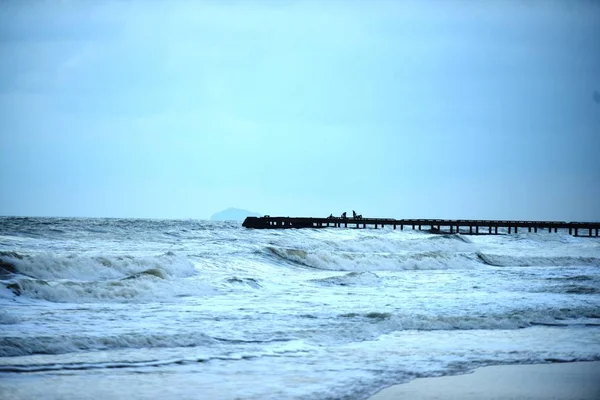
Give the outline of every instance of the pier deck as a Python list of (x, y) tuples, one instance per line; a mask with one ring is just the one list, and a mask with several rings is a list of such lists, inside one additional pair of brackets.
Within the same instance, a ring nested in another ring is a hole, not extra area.
[(358, 229), (391, 227), (402, 230), (410, 228), (420, 230), (427, 229), (433, 233), (489, 234), (498, 234), (498, 228), (505, 228), (509, 234), (518, 233), (519, 228), (525, 229), (529, 232), (536, 232), (546, 229), (550, 232), (558, 232), (559, 229), (564, 230), (575, 236), (581, 236), (598, 237), (600, 222), (574, 222), (552, 221), (519, 221), (497, 220), (458, 220), (424, 219), (355, 218), (349, 218), (277, 217), (266, 216), (262, 217), (247, 217), (243, 223), (245, 228), (266, 229), (317, 228), (353, 228)]

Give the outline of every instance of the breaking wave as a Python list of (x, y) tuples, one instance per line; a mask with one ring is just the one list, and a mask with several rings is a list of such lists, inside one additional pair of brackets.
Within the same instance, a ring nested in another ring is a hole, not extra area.
[(524, 256), (520, 256), (504, 254), (487, 254), (479, 253), (478, 255), (482, 262), (488, 265), (495, 266), (572, 266), (600, 266), (600, 258), (596, 257), (574, 256), (537, 256), (533, 255)]
[[(215, 338), (203, 335), (198, 335), (197, 340), (180, 340), (171, 336), (172, 342), (166, 341), (159, 344), (162, 348), (185, 347), (193, 347), (187, 344), (193, 342), (197, 346), (205, 347), (214, 344), (232, 344), (235, 351), (220, 354), (213, 351), (204, 351), (199, 354), (180, 357), (161, 359), (156, 359), (145, 357), (125, 357), (119, 360), (106, 361), (99, 358), (86, 362), (69, 361), (65, 362), (48, 362), (48, 359), (40, 358), (38, 363), (25, 365), (20, 363), (0, 365), (0, 372), (27, 372), (88, 370), (95, 369), (154, 367), (177, 364), (182, 365), (208, 362), (215, 360), (228, 361), (245, 360), (264, 357), (276, 357), (295, 356), (305, 353), (314, 347), (306, 344), (304, 341), (291, 339), (256, 341), (251, 343), (260, 343), (262, 347), (244, 347), (245, 343), (234, 340), (229, 343), (228, 339)], [(63, 352), (57, 353), (34, 353), (37, 354), (62, 354)], [(185, 345), (178, 347), (178, 342)], [(91, 350), (97, 347), (92, 347)]]
[(17, 316), (4, 310), (0, 310), (0, 325), (8, 325), (17, 324), (20, 322), (20, 318)]
[(470, 268), (480, 263), (476, 253), (448, 253), (439, 251), (394, 253), (364, 253), (350, 252), (308, 251), (300, 249), (282, 248), (270, 246), (267, 250), (285, 261), (304, 266), (324, 270), (364, 272), (382, 270), (430, 270), (456, 268)]
[(156, 256), (139, 257), (128, 255), (116, 255), (104, 256), (100, 255), (88, 256), (73, 254), (64, 255), (51, 253), (23, 254), (12, 252), (0, 252), (0, 273), (4, 276), (12, 274), (21, 274), (32, 278), (48, 280), (67, 279), (86, 281), (93, 281), (125, 278), (151, 270), (159, 271), (163, 278), (180, 277), (186, 277), (194, 275), (196, 271), (192, 263), (185, 258), (179, 257), (171, 252)]
[[(137, 257), (125, 255), (111, 256), (102, 256), (60, 255), (47, 253), (41, 254), (23, 254), (12, 252), (0, 252), (0, 278), (6, 289), (14, 296), (21, 296), (54, 302), (70, 302), (79, 303), (104, 301), (113, 302), (147, 302), (174, 299), (185, 296), (210, 294), (214, 291), (210, 285), (193, 278), (197, 272), (193, 263), (185, 258), (179, 257), (170, 252), (157, 256)], [(6, 297), (6, 291), (0, 295)]]
[(158, 277), (162, 272), (149, 270), (134, 276), (119, 280), (88, 282), (63, 280), (59, 281), (49, 281), (27, 278), (15, 280), (5, 284), (7, 289), (10, 289), (15, 296), (25, 296), (31, 298), (61, 303), (66, 302), (80, 303), (109, 302), (146, 302), (172, 300), (183, 297), (209, 295), (214, 293), (214, 289), (209, 285), (197, 280), (176, 280), (168, 281)]
[(352, 272), (341, 276), (336, 276), (312, 280), (312, 282), (327, 286), (377, 286), (382, 283), (382, 281), (379, 276), (374, 273), (370, 272)]
[(522, 329), (537, 326), (546, 326), (566, 328), (570, 327), (581, 326), (600, 328), (600, 316), (594, 307), (580, 307), (568, 310), (553, 308), (545, 310), (529, 309), (515, 310), (477, 315), (455, 314), (440, 314), (385, 312), (378, 311), (342, 313), (337, 316), (340, 323), (337, 333), (338, 339), (347, 341), (368, 340), (393, 332), (406, 331), (447, 331), (470, 330), (509, 330)]
[(116, 349), (121, 348), (170, 347), (193, 347), (216, 341), (201, 332), (193, 335), (170, 335), (156, 334), (152, 335), (136, 334), (127, 334), (115, 336), (63, 336), (57, 341), (55, 336), (21, 337), (8, 337), (0, 338), (0, 357), (7, 357), (37, 354), (60, 354), (79, 351)]
[(436, 251), (414, 252), (405, 251), (390, 253), (372, 253), (318, 250), (310, 251), (301, 249), (268, 246), (268, 252), (287, 262), (298, 265), (323, 270), (365, 272), (383, 270), (393, 271), (406, 270), (431, 270), (454, 269), (466, 269), (484, 265), (493, 266), (513, 266), (517, 267), (538, 266), (600, 266), (600, 258), (596, 257), (576, 256), (544, 256), (528, 255), (524, 256), (510, 255), (487, 254), (480, 252), (454, 252), (435, 250)]
[(0, 357), (7, 357), (44, 354), (61, 354), (84, 351), (120, 349), (167, 348), (205, 347), (216, 344), (226, 344), (237, 345), (288, 342), (294, 339), (271, 339), (248, 341), (209, 336), (203, 333), (169, 334), (148, 334), (141, 332), (106, 336), (98, 335), (94, 336), (68, 335), (61, 336), (59, 341), (55, 336), (17, 337), (8, 337), (0, 338)]

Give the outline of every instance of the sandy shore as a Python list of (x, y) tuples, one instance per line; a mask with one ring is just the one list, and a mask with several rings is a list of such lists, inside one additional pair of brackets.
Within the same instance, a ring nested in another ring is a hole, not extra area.
[(584, 399), (596, 400), (600, 399), (600, 362), (578, 362), (576, 363), (567, 363), (495, 366), (480, 368), (469, 374), (441, 377), (416, 379), (406, 384), (397, 385), (384, 389), (373, 396), (369, 400), (413, 399), (417, 400), (440, 399), (474, 399), (533, 400)]

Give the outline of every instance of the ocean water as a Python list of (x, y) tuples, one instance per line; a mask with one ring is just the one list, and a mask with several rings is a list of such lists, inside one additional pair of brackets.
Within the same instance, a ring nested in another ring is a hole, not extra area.
[(571, 237), (566, 232), (487, 236), (435, 235), (417, 231), (384, 229), (248, 230), (239, 224), (189, 220), (0, 218), (0, 398), (21, 399), (105, 398), (128, 399), (364, 399), (381, 388), (420, 377), (462, 373), (484, 365), (600, 360), (600, 242), (597, 238)]

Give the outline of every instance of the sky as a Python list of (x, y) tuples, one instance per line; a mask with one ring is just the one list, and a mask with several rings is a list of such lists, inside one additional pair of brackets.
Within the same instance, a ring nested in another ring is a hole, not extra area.
[(204, 218), (231, 206), (273, 215), (322, 216), (355, 210), (366, 217), (512, 219), (581, 221), (600, 220), (600, 51), (600, 3), (590, 1), (136, 1), (0, 1), (0, 216)]

